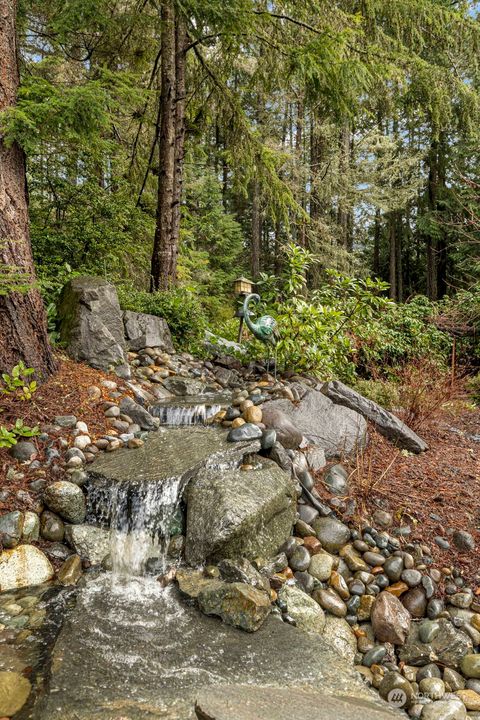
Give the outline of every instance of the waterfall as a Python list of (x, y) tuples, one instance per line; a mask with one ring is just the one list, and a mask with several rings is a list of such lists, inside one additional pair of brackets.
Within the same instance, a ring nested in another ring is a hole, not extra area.
[(142, 576), (146, 574), (147, 561), (155, 560), (155, 572), (159, 575), (167, 571), (167, 552), (172, 531), (179, 509), (184, 484), (181, 477), (166, 478), (158, 483), (138, 483), (120, 482), (109, 486), (103, 485), (90, 486), (88, 494), (88, 520), (109, 527), (111, 564), (113, 577), (118, 579)]
[(157, 404), (150, 407), (149, 412), (155, 417), (159, 418), (162, 425), (179, 426), (188, 426), (202, 424), (206, 424), (211, 419), (220, 411), (222, 406), (218, 404), (209, 405), (204, 403), (198, 404)]

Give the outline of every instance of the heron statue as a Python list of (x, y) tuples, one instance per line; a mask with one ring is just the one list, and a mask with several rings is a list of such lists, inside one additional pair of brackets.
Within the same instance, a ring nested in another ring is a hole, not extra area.
[(260, 303), (260, 296), (257, 294), (249, 294), (244, 298), (243, 309), (243, 313), (246, 324), (249, 329), (256, 338), (267, 345), (276, 345), (276, 333), (277, 323), (275, 319), (269, 315), (262, 316), (253, 322), (250, 315), (249, 306), (251, 302)]

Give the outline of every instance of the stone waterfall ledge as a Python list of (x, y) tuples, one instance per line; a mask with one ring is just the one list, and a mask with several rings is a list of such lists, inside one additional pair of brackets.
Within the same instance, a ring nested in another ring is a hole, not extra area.
[(186, 482), (197, 474), (202, 468), (213, 467), (231, 467), (241, 461), (244, 455), (257, 452), (260, 448), (259, 440), (240, 443), (231, 443), (226, 440), (227, 434), (226, 430), (197, 426), (187, 428), (161, 428), (156, 432), (149, 435), (144, 445), (133, 452), (128, 449), (121, 449), (115, 452), (102, 455), (91, 464), (88, 472), (90, 484), (105, 483), (157, 483), (174, 478), (180, 478)]
[(339, 381), (333, 381), (323, 385), (322, 392), (335, 404), (355, 411), (373, 423), (378, 431), (384, 436), (402, 448), (414, 453), (419, 453), (428, 450), (428, 444), (397, 417), (383, 408), (373, 401), (364, 397)]
[(289, 535), (296, 516), (296, 489), (289, 475), (273, 462), (262, 458), (260, 468), (245, 472), (239, 469), (233, 469), (222, 472), (211, 470), (202, 471), (189, 485), (186, 493), (187, 509), (186, 559), (189, 564), (196, 565), (207, 561), (212, 562), (224, 558), (236, 558), (245, 557), (251, 560), (259, 556), (267, 558), (275, 554)]

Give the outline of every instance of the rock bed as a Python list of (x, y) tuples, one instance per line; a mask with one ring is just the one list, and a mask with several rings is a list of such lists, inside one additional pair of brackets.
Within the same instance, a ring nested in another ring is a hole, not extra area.
[[(83, 487), (87, 479), (87, 466), (100, 453), (142, 446), (147, 433), (158, 428), (158, 421), (146, 409), (156, 402), (181, 396), (232, 391), (232, 401), (211, 420), (228, 428), (231, 442), (259, 438), (263, 453), (291, 473), (297, 483), (298, 515), (293, 534), (274, 558), (222, 562), (199, 571), (182, 570), (177, 573), (178, 587), (204, 611), (247, 631), (257, 630), (270, 612), (279, 613), (285, 621), (306, 631), (322, 634), (354, 664), (367, 683), (373, 685), (384, 699), (407, 709), (410, 716), (436, 720), (457, 719), (480, 710), (480, 601), (455, 567), (433, 568), (431, 548), (395, 536), (390, 514), (378, 511), (375, 528), (364, 523), (359, 531), (348, 526), (335, 517), (336, 497), (327, 505), (316, 492), (311, 472), (325, 467), (325, 455), (335, 455), (329, 444), (304, 443), (304, 434), (280, 408), (273, 412), (265, 402), (273, 398), (298, 403), (307, 392), (316, 393), (317, 381), (299, 377), (276, 380), (254, 365), (245, 369), (235, 360), (220, 357), (216, 363), (197, 361), (191, 356), (170, 354), (158, 348), (145, 348), (142, 352), (128, 354), (129, 366), (122, 368), (123, 381), (104, 380), (88, 389), (90, 399), (102, 412), (110, 431), (97, 437), (80, 417), (57, 416), (53, 424), (43, 426), (39, 442), (44, 444), (44, 456), (58, 478), (49, 485), (42, 476), (41, 462), (33, 459), (37, 448), (21, 441), (14, 450), (15, 456), (39, 473), (23, 499), (31, 509), (25, 512), (15, 511), (0, 516), (0, 530), (4, 550), (0, 557), (0, 588), (11, 593), (0, 595), (0, 643), (15, 643), (42, 622), (14, 599), (15, 587), (52, 581), (66, 585), (75, 584), (90, 562), (77, 556), (65, 543), (67, 527), (84, 522), (86, 508)], [(347, 478), (342, 466), (336, 466), (325, 475), (326, 485), (340, 488)], [(466, 532), (456, 538), (469, 552), (474, 550), (473, 539)], [(245, 471), (255, 470), (255, 457), (242, 465)], [(10, 705), (0, 705), (0, 715), (11, 715)], [(0, 662), (0, 683), (8, 683)], [(41, 543), (44, 553), (30, 543)]]

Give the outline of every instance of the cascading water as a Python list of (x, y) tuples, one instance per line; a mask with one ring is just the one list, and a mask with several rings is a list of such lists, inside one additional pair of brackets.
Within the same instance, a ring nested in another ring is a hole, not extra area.
[(197, 404), (185, 404), (181, 405), (161, 404), (154, 405), (149, 408), (150, 413), (155, 417), (159, 418), (161, 425), (180, 426), (188, 426), (201, 424), (205, 425), (220, 411), (222, 406), (218, 404), (210, 405), (203, 403)]
[(88, 519), (110, 527), (110, 554), (113, 580), (118, 580), (145, 575), (148, 561), (152, 561), (156, 574), (163, 574), (167, 568), (167, 554), (170, 538), (179, 513), (183, 484), (181, 476), (165, 479), (160, 483), (119, 483), (113, 486), (95, 486), (89, 489), (88, 498)]

